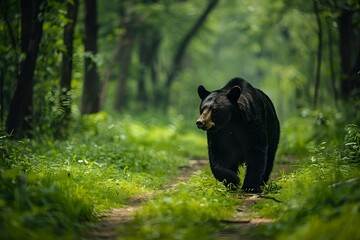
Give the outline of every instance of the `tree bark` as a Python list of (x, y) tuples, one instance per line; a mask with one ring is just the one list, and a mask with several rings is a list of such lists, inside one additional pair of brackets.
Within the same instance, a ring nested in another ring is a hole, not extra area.
[(316, 74), (315, 79), (314, 98), (313, 106), (315, 110), (316, 109), (318, 104), (319, 93), (320, 85), (321, 72), (322, 54), (322, 48), (323, 48), (322, 44), (323, 38), (322, 29), (322, 25), (320, 16), (318, 3), (317, 0), (313, 0), (314, 12), (315, 14), (318, 27), (318, 42), (317, 55)]
[(355, 34), (356, 29), (354, 25), (352, 17), (355, 12), (344, 8), (342, 11), (338, 20), (339, 28), (340, 50), (341, 72), (341, 95), (342, 99), (347, 100), (351, 98), (354, 93), (360, 96), (360, 82), (359, 78), (360, 64), (360, 43), (359, 30), (357, 30), (357, 34)]
[(73, 63), (73, 48), (74, 32), (76, 24), (79, 4), (79, 0), (74, 0), (74, 3), (67, 2), (67, 11), (66, 18), (70, 21), (66, 25), (64, 31), (64, 43), (66, 51), (62, 56), (61, 76), (60, 83), (60, 106), (62, 110), (63, 114), (62, 118), (64, 126), (67, 126), (71, 113), (71, 95), (70, 95), (72, 75)]
[(336, 76), (334, 64), (334, 60), (333, 45), (334, 43), (332, 25), (332, 19), (329, 17), (328, 16), (327, 23), (328, 34), (329, 46), (329, 60), (331, 76), (331, 86), (333, 93), (335, 102), (339, 101), (338, 100), (338, 94), (336, 86)]
[[(157, 70), (156, 69), (158, 57), (158, 52), (161, 41), (161, 35), (159, 29), (155, 26), (150, 26), (144, 25), (140, 31), (141, 36), (139, 37), (140, 41), (139, 45), (139, 57), (140, 65), (138, 82), (138, 86), (137, 97), (140, 103), (145, 107), (148, 103), (150, 97), (149, 93), (146, 88), (146, 84), (148, 77), (151, 81), (154, 99), (156, 99), (158, 88)], [(154, 102), (156, 106), (156, 101), (154, 101)]]
[(118, 85), (116, 90), (115, 109), (119, 111), (125, 106), (126, 102), (126, 81), (128, 77), (130, 66), (131, 60), (131, 56), (134, 43), (135, 31), (131, 25), (133, 24), (129, 23), (127, 27), (126, 33), (123, 36), (120, 42), (121, 46), (120, 47), (120, 54), (119, 58), (120, 70), (118, 81)]
[(3, 129), (4, 115), (4, 85), (3, 70), (1, 66), (0, 69), (0, 128)]
[(97, 53), (97, 34), (98, 30), (97, 21), (97, 4), (96, 0), (85, 0), (85, 37), (84, 41), (85, 51), (85, 69), (82, 100), (81, 114), (89, 114), (98, 112), (100, 109), (100, 83), (96, 63), (94, 59)]
[(139, 68), (138, 83), (137, 98), (141, 105), (145, 103), (149, 100), (148, 99), (145, 82), (146, 74), (146, 70), (149, 65), (150, 60), (151, 56), (151, 50), (149, 44), (149, 42), (151, 35), (148, 30), (146, 25), (142, 30), (139, 37), (140, 41), (139, 46)]
[(45, 14), (47, 1), (43, 0), (20, 0), (21, 22), (21, 50), (25, 57), (20, 64), (20, 71), (16, 88), (10, 106), (6, 127), (7, 132), (17, 133), (21, 134), (31, 129), (32, 105), (33, 85), (33, 78), (41, 39), (43, 31), (44, 14)]
[(121, 46), (121, 37), (117, 42), (116, 46), (113, 52), (110, 60), (105, 71), (104, 76), (102, 83), (100, 98), (100, 108), (103, 108), (105, 104), (106, 97), (109, 84), (110, 75), (111, 75), (115, 64), (117, 59), (119, 58)]

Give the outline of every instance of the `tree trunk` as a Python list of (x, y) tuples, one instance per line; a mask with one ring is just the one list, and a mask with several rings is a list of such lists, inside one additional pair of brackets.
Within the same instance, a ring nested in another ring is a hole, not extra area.
[(143, 105), (148, 101), (148, 99), (145, 82), (146, 75), (146, 71), (148, 64), (149, 60), (148, 60), (150, 56), (149, 51), (150, 50), (148, 46), (148, 35), (146, 27), (141, 31), (142, 33), (140, 37), (139, 56), (138, 84), (137, 95), (137, 99), (140, 104)]
[(66, 127), (71, 114), (71, 98), (70, 94), (71, 86), (72, 75), (73, 61), (73, 45), (74, 33), (77, 17), (78, 10), (79, 0), (74, 0), (74, 3), (67, 2), (67, 11), (66, 18), (70, 21), (66, 25), (64, 31), (64, 43), (66, 51), (62, 56), (61, 76), (60, 83), (60, 106), (62, 110), (63, 114), (63, 118), (62, 118), (64, 126)]
[(338, 20), (339, 28), (340, 50), (341, 72), (341, 95), (342, 99), (347, 100), (351, 98), (353, 93), (359, 94), (360, 86), (359, 74), (358, 73), (360, 70), (360, 56), (360, 44), (359, 29), (357, 34), (354, 34), (356, 30), (352, 19), (354, 12), (344, 8)]
[(180, 43), (172, 62), (172, 65), (168, 74), (167, 81), (166, 79), (164, 93), (165, 94), (164, 99), (166, 105), (168, 104), (169, 98), (169, 92), (175, 78), (181, 68), (181, 60), (182, 60), (188, 46), (193, 37), (196, 35), (205, 22), (205, 21), (209, 15), (215, 7), (219, 1), (220, 0), (209, 0), (209, 2), (207, 6), (202, 14), (189, 31), (184, 37)]
[(333, 93), (335, 102), (339, 101), (338, 100), (338, 93), (336, 87), (336, 77), (334, 63), (333, 45), (334, 43), (332, 27), (332, 20), (329, 16), (327, 19), (328, 38), (329, 40), (329, 59), (331, 78), (331, 86)]
[(124, 34), (120, 43), (121, 44), (120, 51), (119, 61), (120, 65), (120, 71), (118, 80), (118, 84), (116, 92), (115, 107), (115, 109), (119, 111), (125, 106), (126, 102), (126, 81), (128, 77), (131, 61), (131, 56), (134, 43), (135, 32), (133, 28), (129, 22), (129, 26), (128, 26), (125, 34)]
[(116, 45), (116, 47), (112, 54), (112, 55), (108, 65), (107, 63), (107, 67), (105, 71), (104, 76), (102, 83), (100, 98), (100, 108), (103, 108), (105, 104), (106, 97), (109, 84), (109, 82), (110, 76), (112, 72), (117, 59), (118, 59), (120, 53), (121, 39), (119, 39)]
[(0, 129), (3, 129), (4, 117), (4, 86), (3, 70), (0, 66)]
[(100, 83), (96, 63), (94, 59), (97, 53), (97, 33), (98, 29), (97, 22), (97, 4), (96, 0), (85, 0), (85, 37), (84, 41), (85, 51), (85, 69), (81, 111), (82, 114), (89, 114), (98, 112), (100, 109)]
[(322, 25), (320, 16), (319, 12), (319, 8), (317, 0), (313, 0), (314, 10), (315, 16), (316, 14), (316, 19), (318, 27), (318, 40), (317, 57), (316, 74), (315, 81), (314, 96), (314, 100), (313, 105), (314, 109), (316, 109), (318, 104), (319, 93), (320, 85), (321, 72), (322, 54), (322, 40), (323, 36), (322, 31)]
[(139, 57), (140, 63), (139, 75), (138, 84), (138, 99), (140, 103), (144, 105), (145, 108), (150, 98), (147, 90), (146, 92), (146, 81), (148, 78), (151, 80), (154, 100), (156, 106), (156, 96), (158, 89), (157, 69), (156, 69), (158, 57), (158, 52), (161, 41), (161, 35), (159, 29), (155, 26), (149, 26), (145, 25), (140, 32), (143, 34), (140, 37)]
[(33, 85), (33, 79), (39, 47), (43, 30), (42, 28), (44, 20), (44, 15), (46, 8), (46, 1), (42, 0), (20, 0), (21, 22), (21, 51), (25, 54), (25, 59), (20, 64), (20, 71), (16, 88), (10, 106), (6, 127), (7, 132), (17, 133), (21, 134), (31, 129), (32, 105)]

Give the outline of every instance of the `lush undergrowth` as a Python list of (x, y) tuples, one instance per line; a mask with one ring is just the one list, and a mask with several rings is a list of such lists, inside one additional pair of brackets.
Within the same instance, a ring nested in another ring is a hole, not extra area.
[(6, 135), (1, 138), (0, 201), (0, 219), (0, 239), (46, 239), (52, 236), (58, 236), (62, 238), (75, 238), (84, 231), (84, 223), (95, 220), (97, 213), (115, 207), (120, 207), (136, 195), (143, 194), (161, 187), (177, 174), (179, 166), (186, 165), (188, 157), (197, 157), (205, 148), (205, 140), (200, 136), (182, 130), (182, 118), (175, 118), (166, 124), (156, 124), (150, 119), (146, 121), (140, 122), (128, 116), (122, 117), (121, 121), (116, 121), (103, 113), (84, 117), (74, 131), (66, 140), (55, 140), (44, 135), (38, 136), (34, 139), (25, 139), (21, 141), (10, 140)]
[[(264, 188), (265, 199), (255, 203), (248, 214), (247, 218), (267, 218), (274, 219), (273, 223), (261, 225), (247, 237), (258, 239), (360, 239), (360, 231), (358, 227), (360, 223), (360, 129), (354, 125), (348, 125), (345, 130), (345, 138), (343, 144), (336, 147), (331, 144), (323, 143), (312, 149), (309, 155), (301, 160), (296, 162), (297, 166), (296, 170), (290, 173), (285, 173), (278, 179), (274, 180)], [(120, 239), (220, 239), (219, 230), (223, 228), (220, 220), (233, 217), (236, 213), (236, 206), (242, 205), (239, 196), (240, 192), (230, 192), (221, 184), (215, 182), (210, 172), (208, 168), (198, 172), (185, 184), (181, 183), (147, 202), (138, 212), (134, 221), (118, 229)], [(243, 227), (228, 237), (242, 236), (247, 229)]]
[(219, 228), (219, 224), (221, 219), (232, 217), (239, 199), (234, 198), (234, 194), (229, 191), (220, 183), (216, 182), (209, 171), (199, 171), (194, 173), (191, 179), (186, 183), (180, 183), (151, 200), (145, 203), (141, 209), (137, 214), (135, 220), (129, 224), (119, 228), (118, 231), (122, 239), (212, 239)]
[[(87, 232), (88, 223), (96, 221), (98, 214), (104, 211), (123, 206), (136, 196), (151, 193), (153, 197), (148, 201), (144, 202), (133, 221), (119, 227), (119, 237), (123, 239), (216, 239), (221, 225), (220, 220), (234, 216), (236, 206), (241, 203), (238, 197), (241, 192), (231, 192), (215, 180), (208, 168), (195, 173), (187, 183), (180, 183), (170, 188), (164, 188), (179, 172), (179, 167), (186, 165), (189, 158), (206, 158), (206, 139), (204, 133), (189, 130), (188, 123), (182, 117), (174, 117), (170, 121), (141, 117), (122, 116), (116, 120), (104, 113), (83, 117), (75, 126), (70, 136), (61, 140), (38, 134), (33, 139), (11, 140), (9, 136), (3, 135), (0, 139), (1, 164), (0, 169), (0, 239), (51, 239), (55, 237), (63, 239), (77, 239)], [(282, 202), (265, 199), (254, 205), (251, 214), (255, 217), (276, 219), (274, 223), (257, 228), (256, 233), (260, 238), (281, 239), (359, 239), (360, 211), (360, 129), (355, 125), (348, 125), (345, 130), (331, 121), (326, 123), (307, 117), (290, 119), (283, 124), (281, 140), (277, 163), (297, 166), (293, 172), (284, 172), (279, 179), (275, 179), (263, 189), (265, 194)], [(330, 139), (326, 142), (318, 141)]]
[(346, 128), (346, 136), (343, 144), (337, 147), (324, 142), (312, 150), (309, 157), (302, 160), (296, 170), (290, 174), (285, 174), (276, 182), (278, 191), (268, 193), (275, 198), (281, 201), (280, 203), (273, 201), (263, 201), (254, 207), (254, 211), (262, 216), (277, 219), (277, 221), (267, 226), (262, 233), (268, 237), (275, 237), (278, 239), (360, 239), (360, 230), (358, 226), (360, 225), (360, 129), (355, 125), (348, 125)]

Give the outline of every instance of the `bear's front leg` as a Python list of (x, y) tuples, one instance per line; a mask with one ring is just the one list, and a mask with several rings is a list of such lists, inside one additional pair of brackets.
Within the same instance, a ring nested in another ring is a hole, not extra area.
[(238, 171), (238, 163), (235, 158), (234, 151), (234, 147), (231, 145), (235, 142), (232, 135), (230, 131), (223, 130), (223, 131), (212, 132), (208, 132), (208, 150), (211, 170), (215, 178), (220, 182), (224, 182), (225, 186), (230, 187), (238, 187), (240, 183), (240, 179), (237, 175)]
[(214, 176), (218, 181), (223, 182), (226, 187), (233, 187), (237, 188), (239, 186), (240, 182), (240, 180), (236, 172), (234, 172), (226, 168), (219, 166), (214, 166), (210, 164), (211, 166), (211, 170)]
[(246, 162), (247, 166), (246, 173), (244, 181), (242, 188), (243, 191), (248, 192), (255, 193), (259, 193), (261, 192), (262, 178), (265, 171), (266, 164), (267, 158), (267, 150), (268, 149), (264, 148), (253, 149), (250, 153), (249, 151)]

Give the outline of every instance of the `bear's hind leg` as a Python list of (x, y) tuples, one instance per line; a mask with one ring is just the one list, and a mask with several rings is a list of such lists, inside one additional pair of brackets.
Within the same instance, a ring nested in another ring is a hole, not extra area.
[(263, 185), (265, 185), (268, 181), (273, 168), (274, 161), (276, 152), (276, 146), (275, 148), (273, 147), (274, 148), (269, 148), (267, 155), (267, 159), (265, 171), (263, 175), (262, 184)]
[(266, 149), (257, 149), (257, 150), (248, 155), (247, 165), (246, 169), (246, 173), (244, 181), (242, 188), (242, 190), (246, 192), (258, 193), (262, 192), (260, 187), (262, 184), (263, 176), (264, 176), (267, 159), (267, 153)]

